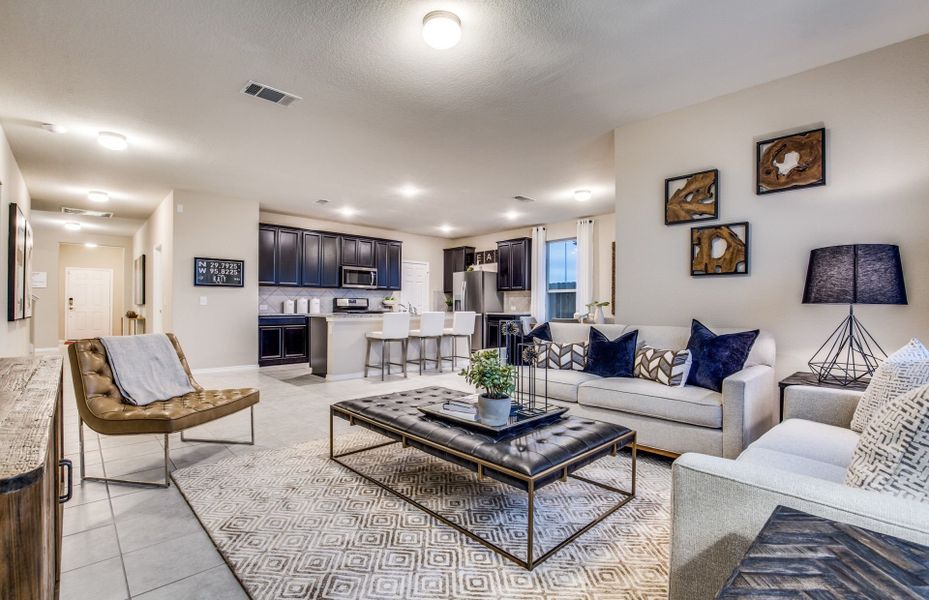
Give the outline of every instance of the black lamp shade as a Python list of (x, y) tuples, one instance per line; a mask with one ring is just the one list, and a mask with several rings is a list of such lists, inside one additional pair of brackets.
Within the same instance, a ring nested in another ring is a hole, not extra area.
[(899, 249), (897, 245), (881, 244), (859, 244), (837, 246), (815, 249), (811, 251), (802, 303), (851, 304), (907, 304), (907, 300)]

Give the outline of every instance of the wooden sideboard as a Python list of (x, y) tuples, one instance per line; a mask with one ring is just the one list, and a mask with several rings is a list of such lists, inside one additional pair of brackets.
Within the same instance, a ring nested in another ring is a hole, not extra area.
[(62, 357), (56, 356), (0, 358), (0, 598), (47, 600), (57, 599), (59, 595), (63, 505), (71, 496), (71, 466), (63, 457), (62, 398)]

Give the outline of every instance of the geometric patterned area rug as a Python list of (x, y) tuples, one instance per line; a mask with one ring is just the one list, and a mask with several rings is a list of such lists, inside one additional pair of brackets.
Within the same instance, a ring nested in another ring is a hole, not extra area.
[[(432, 600), (454, 599), (563, 600), (650, 600), (667, 598), (670, 533), (670, 462), (639, 453), (636, 497), (592, 529), (529, 572), (328, 459), (328, 439), (281, 449), (262, 451), (173, 472), (174, 481), (248, 594), (255, 600), (287, 599)], [(527, 494), (410, 448), (394, 445), (342, 458), (356, 469), (396, 488), (443, 515), (520, 556), (525, 556)], [(618, 496), (588, 484), (571, 479), (544, 487), (536, 496), (537, 556), (615, 504)], [(577, 472), (587, 477), (628, 489), (630, 454), (624, 451), (616, 457), (606, 457)], [(371, 432), (345, 433), (347, 426), (337, 425), (337, 452), (385, 440)]]

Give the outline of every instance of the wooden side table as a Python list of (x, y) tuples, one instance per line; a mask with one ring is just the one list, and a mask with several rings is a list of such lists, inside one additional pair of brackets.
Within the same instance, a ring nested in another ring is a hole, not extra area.
[(139, 335), (145, 333), (145, 317), (135, 317), (133, 318), (122, 316), (122, 329), (123, 335)]
[(856, 599), (868, 600), (929, 598), (929, 547), (854, 526), (817, 517), (794, 509), (778, 506), (716, 598), (720, 600), (784, 598), (825, 600)]
[(845, 386), (835, 384), (819, 382), (817, 375), (810, 372), (796, 372), (778, 382), (780, 408), (779, 421), (783, 421), (784, 413), (785, 389), (792, 385), (802, 385), (827, 388), (855, 390), (865, 390), (870, 380), (864, 380)]

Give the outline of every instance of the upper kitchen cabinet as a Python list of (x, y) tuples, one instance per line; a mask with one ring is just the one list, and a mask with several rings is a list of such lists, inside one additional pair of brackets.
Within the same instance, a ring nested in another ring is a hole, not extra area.
[(273, 226), (261, 225), (259, 229), (259, 285), (268, 285), (295, 286), (301, 285), (302, 247), (301, 231), (294, 229), (284, 228)]
[(443, 250), (444, 257), (443, 282), (443, 291), (448, 294), (453, 293), (453, 273), (465, 271), (467, 267), (474, 264), (475, 252), (475, 247), (464, 246), (462, 247), (449, 248)]
[(531, 238), (519, 238), (498, 242), (497, 263), (497, 285), (499, 291), (526, 291), (531, 289)]
[(401, 290), (401, 276), (402, 244), (399, 242), (378, 241), (375, 242), (375, 258), (377, 273), (378, 289), (391, 290)]
[(341, 241), (342, 265), (347, 266), (375, 268), (375, 241), (371, 239), (342, 236)]
[(301, 283), (304, 287), (339, 287), (340, 251), (340, 241), (338, 236), (319, 232), (304, 231), (302, 246), (303, 255)]

